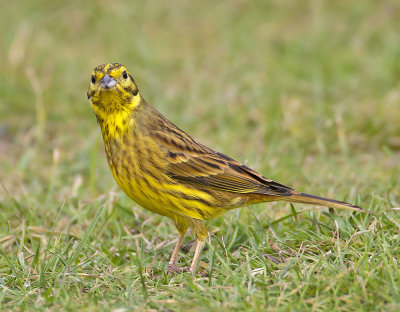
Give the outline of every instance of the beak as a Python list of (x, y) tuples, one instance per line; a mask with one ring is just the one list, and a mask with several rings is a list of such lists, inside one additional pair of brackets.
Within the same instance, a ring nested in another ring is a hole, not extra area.
[(116, 85), (117, 83), (117, 81), (112, 77), (107, 74), (105, 74), (102, 79), (101, 79), (99, 83), (102, 88), (105, 89), (110, 89)]

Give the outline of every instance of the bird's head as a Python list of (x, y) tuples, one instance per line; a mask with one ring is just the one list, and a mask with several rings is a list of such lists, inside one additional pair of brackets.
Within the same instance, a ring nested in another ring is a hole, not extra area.
[(118, 114), (118, 112), (131, 111), (140, 103), (141, 97), (137, 86), (134, 80), (124, 66), (118, 63), (109, 63), (95, 67), (91, 75), (89, 88), (87, 94), (89, 100), (90, 100), (92, 108), (96, 115)]

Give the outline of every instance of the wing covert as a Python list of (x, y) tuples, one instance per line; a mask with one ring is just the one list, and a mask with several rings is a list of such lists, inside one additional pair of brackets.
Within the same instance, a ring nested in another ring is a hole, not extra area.
[(291, 188), (264, 177), (255, 171), (231, 158), (223, 154), (214, 151), (198, 143), (182, 131), (179, 136), (175, 135), (171, 136), (165, 133), (158, 133), (154, 136), (159, 138), (159, 143), (166, 151), (165, 155), (168, 159), (167, 163), (166, 174), (174, 180), (194, 186), (198, 186), (209, 187), (217, 190), (245, 194), (253, 193), (280, 196), (287, 196), (291, 194)]

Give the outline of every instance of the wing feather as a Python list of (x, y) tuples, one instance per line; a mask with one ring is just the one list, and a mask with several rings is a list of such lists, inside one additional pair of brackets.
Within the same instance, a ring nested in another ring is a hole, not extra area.
[(159, 144), (161, 149), (165, 151), (167, 162), (166, 174), (171, 178), (175, 180), (195, 187), (198, 186), (207, 187), (222, 191), (245, 194), (255, 193), (260, 194), (280, 196), (287, 196), (291, 194), (292, 188), (266, 178), (252, 169), (229, 157), (204, 146), (194, 140), (180, 129), (174, 126), (173, 132), (161, 131), (157, 131), (153, 132), (154, 139)]

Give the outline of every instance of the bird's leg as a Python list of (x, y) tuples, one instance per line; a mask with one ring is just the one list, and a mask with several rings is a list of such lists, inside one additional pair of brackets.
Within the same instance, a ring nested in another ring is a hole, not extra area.
[(180, 234), (178, 238), (178, 239), (177, 243), (176, 243), (171, 257), (168, 266), (168, 270), (174, 271), (174, 273), (177, 269), (175, 266), (178, 253), (184, 237), (184, 235)]
[(169, 273), (173, 272), (175, 273), (179, 273), (186, 272), (190, 269), (188, 267), (178, 268), (175, 266), (179, 250), (186, 232), (189, 225), (189, 223), (187, 219), (179, 216), (175, 216), (173, 220), (174, 220), (175, 225), (179, 233), (178, 241), (177, 242), (175, 246), (171, 257), (168, 265), (168, 269)]
[(191, 225), (192, 229), (195, 234), (196, 238), (196, 247), (192, 263), (190, 267), (190, 272), (194, 273), (201, 253), (204, 245), (205, 240), (208, 234), (205, 226), (203, 222), (203, 221), (195, 219), (191, 219)]
[[(176, 216), (174, 221), (177, 228), (180, 234), (171, 257), (168, 267), (168, 271), (177, 273), (188, 272), (194, 273), (196, 268), (197, 263), (204, 245), (205, 240), (207, 236), (207, 231), (202, 221), (194, 219), (189, 219)], [(190, 224), (196, 237), (196, 247), (192, 263), (190, 267), (176, 268), (175, 264), (176, 264), (177, 255), (185, 234), (189, 224)]]
[(199, 258), (204, 245), (204, 240), (201, 240), (197, 239), (196, 242), (196, 247), (194, 255), (191, 266), (190, 267), (189, 271), (194, 274), (197, 264)]

